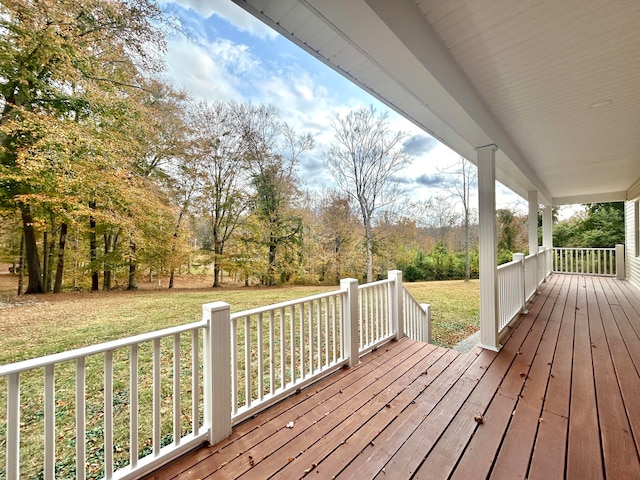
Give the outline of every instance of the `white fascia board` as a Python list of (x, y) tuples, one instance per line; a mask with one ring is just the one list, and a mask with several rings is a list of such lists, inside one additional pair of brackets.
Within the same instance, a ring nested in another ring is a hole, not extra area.
[(590, 194), (570, 196), (560, 197), (553, 197), (553, 205), (556, 206), (576, 204), (597, 203), (618, 202), (627, 200), (627, 191), (620, 191), (618, 192), (612, 192), (596, 194)]

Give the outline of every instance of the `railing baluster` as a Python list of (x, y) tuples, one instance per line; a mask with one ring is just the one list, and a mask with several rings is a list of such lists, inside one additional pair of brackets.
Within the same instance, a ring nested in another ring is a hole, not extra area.
[(316, 308), (317, 334), (317, 350), (318, 356), (317, 369), (321, 371), (323, 364), (322, 349), (323, 341), (322, 314), (322, 301), (320, 300), (316, 302), (317, 307)]
[(132, 468), (136, 468), (138, 460), (138, 394), (139, 386), (138, 363), (138, 344), (134, 344), (130, 346), (130, 421), (130, 464)]
[(262, 401), (263, 397), (264, 387), (264, 374), (263, 367), (264, 361), (263, 354), (264, 356), (263, 341), (264, 343), (263, 334), (263, 314), (259, 313), (257, 317), (257, 352), (258, 356), (257, 363), (258, 363), (257, 367), (258, 385), (257, 384), (258, 391), (257, 393), (258, 401)]
[(152, 447), (153, 455), (157, 457), (159, 454), (161, 446), (161, 365), (160, 361), (161, 351), (160, 339), (154, 339), (152, 342), (152, 372), (153, 389), (152, 412)]
[(329, 322), (329, 318), (330, 298), (326, 297), (324, 300), (324, 322), (325, 330), (324, 334), (325, 342), (324, 340), (325, 350), (325, 366), (329, 366), (331, 362), (330, 357), (330, 341)]
[(192, 330), (192, 362), (191, 366), (192, 378), (192, 411), (191, 415), (192, 423), (192, 432), (194, 436), (199, 434), (200, 427), (199, 406), (199, 359), (199, 330)]
[(270, 375), (269, 390), (270, 394), (274, 395), (273, 394), (275, 390), (275, 333), (274, 316), (274, 312), (272, 309), (269, 313), (269, 346), (270, 364), (269, 377)]
[(315, 330), (313, 325), (314, 311), (314, 303), (311, 301), (306, 304), (308, 307), (307, 313), (308, 319), (308, 327), (309, 362), (309, 371), (310, 375), (313, 375), (315, 371), (315, 358), (314, 345), (315, 339), (314, 341)]
[(18, 480), (20, 477), (20, 373), (7, 375), (7, 435), (6, 440), (7, 464), (6, 468), (8, 480)]
[(305, 307), (304, 303), (300, 303), (300, 308), (299, 322), (300, 328), (300, 351), (300, 378), (302, 379), (306, 378), (306, 368), (305, 361), (306, 357), (305, 352)]
[(104, 475), (106, 479), (111, 479), (113, 472), (113, 384), (113, 351), (108, 351), (104, 353), (104, 440)]
[(55, 378), (54, 365), (50, 364), (45, 367), (44, 372), (45, 377), (44, 402), (45, 428), (44, 432), (45, 454), (44, 476), (45, 480), (53, 480), (55, 477), (55, 451), (56, 443), (55, 420)]
[(250, 407), (253, 399), (252, 397), (251, 380), (252, 382), (251, 369), (251, 353), (250, 344), (251, 340), (250, 335), (250, 316), (248, 315), (244, 317), (244, 343), (245, 349), (244, 353), (245, 357), (245, 372), (244, 376), (245, 386), (245, 406)]
[(286, 388), (286, 369), (285, 346), (285, 309), (284, 307), (280, 309), (280, 360), (281, 378), (280, 385), (283, 390)]
[(333, 330), (332, 341), (332, 347), (333, 361), (335, 362), (337, 359), (337, 319), (336, 310), (337, 310), (336, 306), (339, 297), (336, 296), (332, 297), (331, 306), (332, 326)]
[(231, 322), (231, 357), (232, 373), (231, 371), (232, 379), (232, 414), (235, 415), (238, 410), (238, 395), (239, 391), (238, 374), (238, 354), (237, 350), (238, 342), (237, 336), (238, 322), (232, 319)]
[(296, 359), (295, 336), (295, 305), (290, 305), (290, 314), (289, 318), (290, 328), (290, 347), (291, 377), (291, 383), (293, 384), (297, 381), (296, 368)]
[(180, 445), (181, 437), (181, 392), (180, 390), (181, 378), (180, 365), (181, 367), (180, 355), (181, 351), (180, 346), (180, 334), (175, 334), (173, 337), (173, 438), (173, 444), (176, 446)]
[(83, 480), (86, 478), (86, 459), (85, 446), (86, 424), (85, 393), (85, 357), (79, 357), (76, 361), (76, 479)]

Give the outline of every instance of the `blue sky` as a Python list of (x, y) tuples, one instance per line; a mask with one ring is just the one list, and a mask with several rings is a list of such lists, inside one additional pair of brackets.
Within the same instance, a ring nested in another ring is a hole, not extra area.
[[(331, 123), (337, 114), (344, 115), (352, 109), (373, 104), (378, 111), (388, 111), (387, 107), (228, 0), (179, 0), (165, 3), (165, 8), (172, 14), (178, 17), (189, 32), (188, 36), (175, 36), (169, 40), (166, 60), (169, 77), (174, 84), (185, 89), (195, 98), (206, 100), (231, 100), (270, 104), (277, 108), (282, 118), (300, 133), (310, 133), (315, 139), (316, 147), (301, 158), (300, 175), (310, 190), (331, 184), (331, 178), (323, 165), (323, 153), (332, 141), (333, 133)], [(446, 194), (441, 185), (446, 179), (439, 171), (455, 163), (458, 155), (394, 112), (389, 111), (389, 120), (392, 128), (408, 133), (405, 148), (415, 159), (401, 176), (403, 188), (412, 193), (411, 198), (425, 200), (439, 194)], [(517, 196), (501, 187), (498, 197), (499, 206), (517, 203), (525, 205)]]

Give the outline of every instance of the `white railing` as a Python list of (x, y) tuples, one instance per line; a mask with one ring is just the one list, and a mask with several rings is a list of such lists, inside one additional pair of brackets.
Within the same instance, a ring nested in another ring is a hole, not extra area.
[(414, 340), (427, 343), (431, 343), (431, 306), (428, 304), (420, 304), (410, 292), (405, 288), (403, 288), (404, 327), (406, 336)]
[[(49, 479), (71, 476), (81, 480), (88, 476), (120, 479), (133, 478), (187, 451), (207, 439), (209, 428), (201, 419), (203, 400), (201, 390), (202, 382), (200, 370), (201, 331), (208, 329), (205, 321), (185, 325), (16, 363), (0, 367), (0, 376), (7, 379), (7, 396), (6, 479), (20, 479), (20, 463), (34, 460), (20, 455), (20, 429), (27, 419), (42, 417), (40, 432), (29, 429), (29, 439), (43, 438), (40, 452), (29, 452), (41, 460), (42, 478)], [(56, 418), (62, 414), (73, 415), (72, 427), (67, 426), (64, 431), (56, 431)], [(57, 465), (56, 458), (75, 455), (75, 465)], [(28, 394), (26, 399), (20, 394), (23, 377)], [(166, 384), (160, 382), (163, 369), (165, 379), (171, 375), (171, 381)], [(35, 385), (34, 377), (43, 378), (39, 387)], [(72, 443), (71, 452), (64, 449)], [(34, 395), (34, 388), (42, 394)], [(64, 436), (65, 442), (57, 441)], [(36, 411), (32, 410), (41, 401)]]
[(390, 300), (393, 294), (392, 290), (395, 284), (394, 280), (388, 279), (358, 286), (359, 326), (359, 354), (365, 353), (390, 340), (396, 335), (392, 325), (392, 319), (394, 314), (392, 310), (393, 306)]
[(347, 363), (342, 336), (342, 311), (347, 292), (339, 290), (238, 313), (231, 315), (231, 346), (232, 385), (231, 390), (233, 423), (237, 423), (283, 398), (292, 392)]
[(540, 247), (538, 252), (526, 256), (520, 253), (513, 254), (512, 262), (498, 266), (498, 319), (497, 332), (499, 335), (520, 312), (526, 312), (526, 304), (537, 291), (539, 287), (550, 273), (549, 267), (550, 263), (551, 248)]
[(564, 248), (554, 247), (554, 256), (553, 271), (558, 273), (579, 274), (611, 276), (616, 276), (616, 248)]
[(502, 331), (509, 323), (523, 308), (524, 282), (524, 264), (523, 259), (519, 258), (508, 263), (498, 266), (498, 285), (499, 307), (498, 312), (499, 316), (498, 323), (498, 332)]
[[(340, 290), (233, 314), (228, 303), (218, 302), (203, 305), (202, 321), (0, 367), (0, 376), (7, 388), (6, 459), (5, 477), (9, 480), (23, 478), (21, 467), (46, 479), (65, 477), (122, 479), (137, 478), (206, 441), (214, 444), (230, 435), (232, 425), (344, 365), (356, 366), (361, 355), (392, 339), (407, 335), (416, 340), (427, 341), (430, 335), (430, 310), (428, 305), (420, 305), (404, 287), (400, 271), (389, 271), (389, 279), (359, 287), (354, 279), (342, 280)], [(21, 429), (29, 418), (41, 419), (38, 433), (29, 425), (30, 438), (44, 438), (41, 445), (27, 452), (21, 452)], [(56, 431), (56, 417), (73, 417), (72, 426), (66, 421), (63, 431)], [(40, 394), (34, 393), (34, 376), (40, 374)], [(61, 457), (72, 460), (71, 466), (62, 465)]]
[(540, 269), (538, 267), (538, 260), (541, 254), (530, 254), (524, 258), (524, 270), (525, 284), (524, 289), (525, 295), (525, 299), (529, 300), (536, 291), (540, 283), (539, 276)]

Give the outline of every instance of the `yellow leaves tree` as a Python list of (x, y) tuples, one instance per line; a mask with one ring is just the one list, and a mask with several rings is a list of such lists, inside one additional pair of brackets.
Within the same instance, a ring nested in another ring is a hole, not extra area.
[[(42, 292), (44, 288), (37, 245), (37, 235), (45, 210), (57, 214), (63, 223), (83, 215), (96, 216), (97, 212), (87, 210), (89, 204), (121, 203), (121, 199), (108, 196), (115, 190), (121, 191), (118, 184), (126, 171), (131, 171), (131, 163), (135, 155), (129, 147), (134, 145), (127, 136), (127, 127), (135, 120), (132, 93), (144, 89), (142, 72), (157, 72), (161, 66), (156, 53), (163, 48), (162, 16), (158, 7), (150, 0), (113, 1), (109, 0), (68, 1), (46, 0), (7, 0), (0, 3), (0, 171), (2, 182), (0, 209), (19, 211), (22, 218), (29, 278), (28, 293)], [(118, 218), (118, 209), (105, 210), (101, 214)]]

